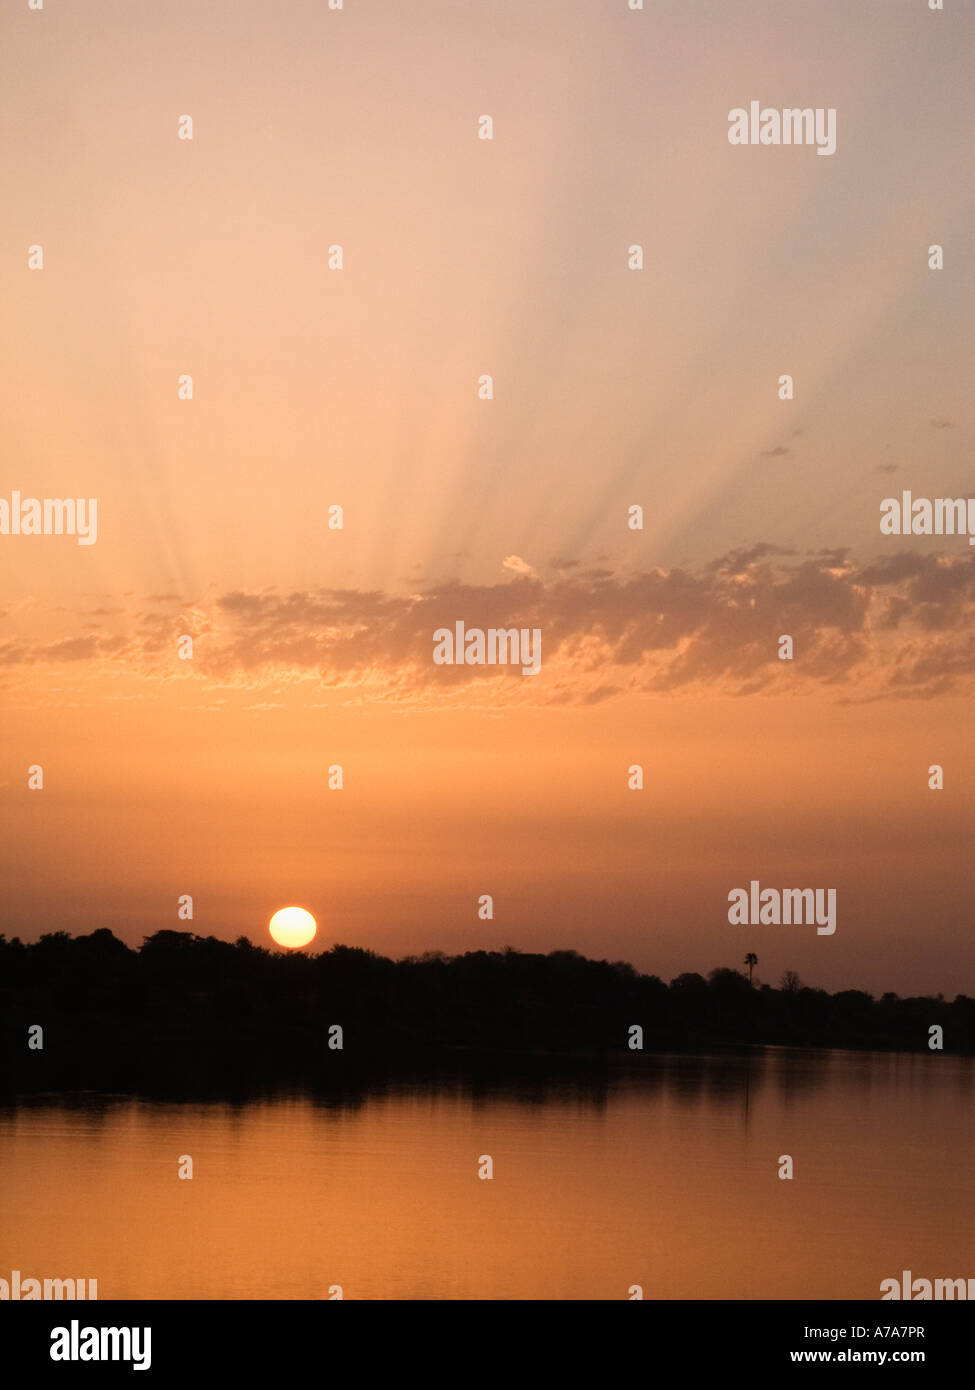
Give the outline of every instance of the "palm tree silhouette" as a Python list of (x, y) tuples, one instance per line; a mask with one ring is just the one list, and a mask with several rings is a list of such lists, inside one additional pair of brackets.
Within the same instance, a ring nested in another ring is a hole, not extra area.
[(756, 954), (749, 952), (746, 956), (744, 962), (749, 970), (749, 984), (752, 985), (752, 971), (754, 966), (759, 962)]

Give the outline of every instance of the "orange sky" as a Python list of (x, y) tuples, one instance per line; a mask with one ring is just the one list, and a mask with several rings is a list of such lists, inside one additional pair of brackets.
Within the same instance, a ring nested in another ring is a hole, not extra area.
[[(973, 16), (905, 3), (779, 7), (703, 3), (637, 12), (570, 1), (457, 6), (237, 4), (136, 3), (4, 12), (1, 173), (7, 211), (0, 261), (1, 495), (98, 497), (99, 539), (0, 536), (0, 769), (7, 934), (109, 926), (130, 942), (175, 921), (176, 896), (194, 894), (197, 932), (261, 939), (269, 912), (293, 899), (317, 912), (322, 937), (400, 953), (504, 944), (626, 958), (666, 976), (759, 955), (762, 979), (793, 967), (814, 984), (953, 993), (974, 988), (963, 868), (972, 828), (970, 709), (975, 568), (964, 538), (899, 540), (878, 533), (882, 497), (972, 495), (971, 293), (975, 285), (969, 187)], [(455, 620), (542, 628), (543, 672), (532, 679), (432, 666), (432, 630)], [(727, 892), (754, 877), (771, 886), (837, 887), (838, 932), (728, 926)], [(731, 147), (726, 113), (754, 97), (766, 104), (837, 107), (837, 151)], [(775, 659), (780, 633), (796, 636), (796, 661)], [(476, 920), (478, 894), (495, 894), (495, 921)], [(646, 790), (626, 791), (630, 763), (645, 765)], [(945, 271), (927, 270), (929, 243), (945, 244)], [(179, 634), (195, 635), (194, 661), (176, 659)], [(795, 375), (796, 400), (777, 399), (781, 372)], [(345, 790), (327, 791), (327, 767), (344, 766)], [(926, 788), (933, 762), (945, 765), (945, 791)], [(180, 373), (194, 376), (194, 401), (176, 399)], [(329, 504), (344, 506), (344, 530), (326, 529)], [(44, 765), (45, 790), (26, 790), (32, 763)], [(644, 271), (626, 269), (630, 244), (644, 246)], [(46, 266), (29, 272), (26, 247), (40, 243)], [(477, 399), (480, 374), (494, 376), (495, 400)], [(494, 116), (495, 139), (475, 138), (481, 114)], [(631, 504), (645, 508), (644, 531), (627, 530)], [(194, 140), (176, 139), (182, 114), (194, 116)]]

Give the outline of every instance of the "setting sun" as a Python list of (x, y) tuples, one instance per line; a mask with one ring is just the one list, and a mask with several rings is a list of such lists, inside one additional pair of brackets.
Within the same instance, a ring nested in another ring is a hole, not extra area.
[(305, 946), (316, 936), (317, 926), (314, 916), (306, 909), (296, 906), (288, 906), (275, 912), (269, 921), (269, 932), (274, 941), (280, 946), (293, 949)]

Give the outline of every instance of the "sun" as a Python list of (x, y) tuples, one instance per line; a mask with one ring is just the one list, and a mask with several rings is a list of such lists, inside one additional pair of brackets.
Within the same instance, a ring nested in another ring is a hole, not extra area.
[(317, 927), (314, 916), (306, 909), (296, 906), (287, 906), (275, 912), (269, 921), (269, 932), (274, 941), (280, 946), (292, 949), (306, 946), (316, 935)]

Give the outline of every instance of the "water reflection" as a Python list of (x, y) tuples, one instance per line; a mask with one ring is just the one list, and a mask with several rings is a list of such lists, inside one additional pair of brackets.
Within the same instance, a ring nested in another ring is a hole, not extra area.
[[(651, 1298), (877, 1298), (880, 1281), (902, 1269), (968, 1278), (975, 1193), (970, 1173), (974, 1061), (950, 1056), (765, 1050), (734, 1053), (640, 1056), (597, 1067), (584, 1060), (378, 1080), (341, 1090), (184, 1099), (86, 1094), (29, 1097), (0, 1109), (0, 1224), (5, 1262), (28, 1275), (98, 1277), (101, 1298), (321, 1298), (337, 1282), (349, 1298), (624, 1298), (634, 1282)], [(193, 1156), (193, 1181), (177, 1179), (178, 1159)], [(794, 1179), (777, 1177), (782, 1154), (793, 1157)], [(494, 1160), (493, 1180), (476, 1177), (483, 1154)]]

